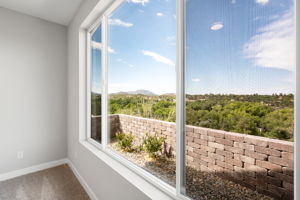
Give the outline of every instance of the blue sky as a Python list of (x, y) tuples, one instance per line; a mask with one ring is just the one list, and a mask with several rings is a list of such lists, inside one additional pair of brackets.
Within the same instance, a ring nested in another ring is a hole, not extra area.
[[(186, 86), (186, 92), (192, 94), (221, 93), (248, 94), (294, 93), (294, 53), (293, 4), (293, 0), (186, 0), (186, 7)], [(175, 0), (127, 0), (109, 17), (109, 72), (108, 81), (109, 93), (142, 89), (149, 90), (157, 94), (170, 93), (175, 93), (176, 87), (175, 77), (176, 47), (176, 9)], [(92, 87), (94, 91), (101, 92), (100, 78), (101, 74), (100, 65), (100, 49), (95, 44), (92, 53)], [(100, 42), (101, 29), (98, 29), (93, 36), (93, 41)]]

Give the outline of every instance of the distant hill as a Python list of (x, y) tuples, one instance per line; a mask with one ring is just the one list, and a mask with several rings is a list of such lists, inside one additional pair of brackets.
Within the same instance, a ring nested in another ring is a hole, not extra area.
[(176, 94), (174, 93), (164, 93), (166, 94), (162, 94), (159, 96), (166, 97), (176, 97)]
[(148, 90), (141, 90), (143, 89), (134, 91), (123, 92), (113, 93), (109, 95), (139, 95), (152, 96), (156, 96), (158, 95)]
[(93, 92), (92, 90), (91, 95), (94, 96), (101, 96), (101, 94), (96, 92)]

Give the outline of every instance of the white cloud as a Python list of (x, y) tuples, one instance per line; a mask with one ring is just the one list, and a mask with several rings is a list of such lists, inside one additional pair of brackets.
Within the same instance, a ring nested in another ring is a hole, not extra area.
[(295, 83), (295, 78), (294, 74), (287, 76), (282, 79), (283, 82), (291, 83)]
[(230, 2), (231, 4), (235, 4), (236, 2), (236, 0), (231, 0)]
[(260, 20), (262, 18), (258, 16), (257, 16), (252, 20), (255, 21)]
[(153, 52), (144, 50), (142, 50), (143, 55), (152, 57), (155, 61), (163, 63), (171, 66), (175, 66), (174, 62), (171, 60), (158, 54), (158, 53)]
[(158, 13), (155, 14), (159, 17), (163, 16), (163, 13), (158, 12)]
[(174, 46), (176, 45), (176, 36), (170, 36), (166, 37), (167, 42), (168, 40), (169, 45)]
[(192, 81), (195, 82), (200, 82), (200, 79), (198, 78), (192, 78)]
[(282, 69), (290, 71), (295, 71), (295, 45), (294, 28), (293, 11), (291, 10), (285, 14), (284, 14), (272, 22), (270, 24), (259, 29), (257, 34), (250, 38), (250, 39), (244, 46), (244, 52), (246, 57), (254, 60), (255, 65), (268, 68), (273, 68)]
[(145, 5), (147, 2), (148, 4), (150, 0), (128, 0), (128, 2), (132, 2), (133, 3)]
[(169, 36), (165, 39), (168, 41), (173, 41), (177, 38), (174, 36)]
[(256, 0), (256, 3), (264, 5), (268, 3), (270, 1), (268, 0)]
[(133, 66), (135, 65), (131, 64), (124, 60), (120, 58), (119, 58), (115, 61), (120, 62), (126, 65), (127, 65), (131, 68), (135, 67)]
[(123, 63), (124, 64), (128, 64), (127, 61), (124, 60), (120, 58), (118, 59), (117, 60), (117, 61)]
[[(102, 50), (102, 44), (98, 42), (94, 41), (93, 42), (92, 40), (91, 45), (93, 49), (97, 49)], [(108, 47), (108, 52), (112, 54), (115, 54), (117, 52), (115, 50), (110, 47)]]
[(110, 47), (108, 47), (108, 52), (112, 54), (115, 54), (117, 52), (115, 50)]
[(120, 26), (128, 28), (128, 27), (132, 27), (134, 25), (132, 23), (121, 21), (123, 20), (117, 19), (109, 19), (109, 21), (108, 21), (110, 25)]
[(211, 30), (215, 31), (219, 30), (223, 28), (223, 23), (221, 22), (217, 22), (213, 24), (212, 23)]
[(101, 50), (102, 48), (102, 44), (98, 42), (94, 41), (93, 42), (92, 40), (91, 45), (93, 49), (97, 49)]

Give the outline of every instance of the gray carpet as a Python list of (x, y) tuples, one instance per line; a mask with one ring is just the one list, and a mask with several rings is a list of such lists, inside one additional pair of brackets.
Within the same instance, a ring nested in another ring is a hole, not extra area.
[(63, 165), (56, 167), (23, 176), (1, 182), (0, 183), (0, 199), (3, 200), (88, 200), (90, 199), (81, 185), (71, 170), (68, 165)]

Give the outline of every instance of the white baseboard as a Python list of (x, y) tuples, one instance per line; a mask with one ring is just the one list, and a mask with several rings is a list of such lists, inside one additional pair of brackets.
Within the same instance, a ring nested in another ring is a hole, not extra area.
[(68, 163), (68, 159), (64, 158), (66, 159), (62, 159), (49, 162), (37, 165), (22, 169), (2, 174), (0, 174), (0, 181), (4, 181), (10, 179), (20, 176), (39, 171), (54, 167), (64, 164)]
[(75, 175), (76, 177), (79, 181), (91, 199), (92, 200), (98, 200), (97, 196), (95, 194), (92, 190), (87, 183), (79, 173), (75, 166), (74, 165), (70, 160), (68, 160), (68, 164)]

